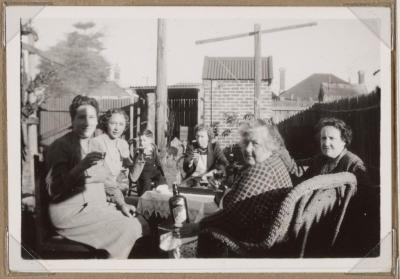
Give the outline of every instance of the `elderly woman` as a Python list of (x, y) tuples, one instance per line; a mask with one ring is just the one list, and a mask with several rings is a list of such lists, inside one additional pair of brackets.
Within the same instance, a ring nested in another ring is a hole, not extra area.
[(366, 168), (362, 160), (356, 155), (347, 149), (351, 142), (352, 138), (352, 129), (343, 121), (336, 118), (324, 118), (320, 120), (316, 126), (317, 134), (317, 138), (319, 141), (321, 153), (313, 157), (311, 165), (307, 170), (302, 179), (307, 179), (316, 175), (343, 172), (350, 172), (355, 174), (359, 184), (363, 184), (367, 182), (366, 173)]
[[(266, 229), (265, 225), (273, 210), (281, 201), (284, 196), (292, 187), (291, 180), (287, 169), (284, 163), (276, 152), (281, 146), (273, 135), (273, 128), (262, 120), (251, 120), (249, 123), (243, 124), (240, 130), (241, 136), (241, 143), (240, 143), (247, 167), (242, 173), (232, 186), (230, 191), (222, 199), (223, 209), (213, 215), (206, 217), (199, 223), (189, 224), (185, 224), (181, 230), (182, 235), (188, 235), (196, 233), (207, 228), (219, 229), (239, 240), (258, 242), (265, 237)], [(211, 243), (204, 239), (199, 238), (198, 253), (200, 257), (215, 256), (221, 256), (215, 243)]]
[(105, 193), (104, 182), (112, 174), (104, 165), (103, 159), (105, 150), (97, 150), (92, 144), (92, 137), (98, 122), (98, 104), (95, 99), (79, 95), (74, 98), (70, 107), (70, 113), (72, 124), (72, 131), (55, 141), (49, 148), (47, 160), (48, 173), (46, 181), (50, 198), (49, 213), (51, 221), (59, 234), (72, 240), (87, 244), (97, 249), (103, 249), (108, 252), (110, 258), (127, 258), (137, 239), (141, 237), (148, 227), (144, 220), (133, 217), (128, 210), (119, 209), (107, 203)]
[(229, 164), (223, 152), (219, 146), (218, 142), (211, 142), (212, 136), (212, 130), (205, 125), (201, 124), (195, 127), (196, 140), (194, 144), (190, 146), (188, 146), (183, 164), (183, 169), (186, 173), (186, 178), (193, 177), (200, 177), (203, 181), (207, 182), (207, 177), (212, 176), (217, 170), (224, 172), (227, 165)]

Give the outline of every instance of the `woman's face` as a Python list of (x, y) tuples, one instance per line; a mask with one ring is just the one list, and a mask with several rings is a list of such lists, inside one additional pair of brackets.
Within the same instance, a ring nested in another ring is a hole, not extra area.
[(125, 118), (122, 114), (118, 113), (113, 113), (107, 124), (107, 133), (110, 137), (112, 139), (120, 138), (123, 133), (125, 130), (126, 126), (126, 122)]
[(141, 144), (144, 149), (147, 149), (151, 148), (153, 142), (152, 138), (145, 136), (142, 135), (140, 138)]
[(82, 105), (77, 108), (76, 114), (73, 120), (72, 121), (72, 130), (81, 138), (88, 138), (92, 136), (96, 128), (98, 122), (96, 109), (93, 106), (89, 105)]
[(271, 154), (265, 143), (265, 141), (269, 138), (268, 133), (265, 128), (257, 127), (252, 129), (246, 134), (242, 136), (241, 142), (241, 146), (244, 157), (247, 164), (251, 165), (255, 165), (256, 163), (260, 163), (266, 160)]
[(322, 154), (330, 158), (335, 158), (339, 156), (345, 147), (346, 143), (342, 139), (340, 130), (332, 126), (326, 126), (321, 129), (320, 136), (320, 145)]
[(196, 133), (196, 139), (198, 143), (201, 148), (206, 148), (208, 145), (209, 139), (207, 131), (203, 130), (201, 130)]

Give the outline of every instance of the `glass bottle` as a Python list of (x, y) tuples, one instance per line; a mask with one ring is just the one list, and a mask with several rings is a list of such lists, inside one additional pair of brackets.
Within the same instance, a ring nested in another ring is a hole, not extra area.
[(185, 197), (179, 193), (178, 189), (178, 185), (177, 183), (173, 183), (172, 188), (173, 192), (173, 196), (169, 199), (169, 205), (175, 228), (176, 227), (182, 227), (182, 224), (186, 222), (187, 224), (189, 221), (188, 210), (186, 197)]

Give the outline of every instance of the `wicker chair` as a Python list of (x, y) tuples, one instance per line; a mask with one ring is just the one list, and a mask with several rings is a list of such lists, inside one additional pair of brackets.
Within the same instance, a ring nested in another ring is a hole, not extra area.
[(216, 247), (224, 247), (228, 251), (223, 252), (224, 256), (245, 257), (275, 257), (280, 254), (280, 248), (286, 249), (284, 257), (304, 257), (309, 236), (311, 230), (326, 219), (333, 225), (333, 229), (329, 243), (328, 248), (333, 246), (338, 236), (349, 203), (356, 190), (356, 177), (352, 173), (344, 172), (340, 173), (323, 175), (316, 176), (301, 183), (288, 192), (277, 210), (271, 210), (278, 213), (271, 217), (271, 221), (269, 225), (264, 239), (257, 243), (239, 241), (220, 229), (210, 228), (205, 229), (200, 233), (199, 238), (208, 239), (212, 241)]

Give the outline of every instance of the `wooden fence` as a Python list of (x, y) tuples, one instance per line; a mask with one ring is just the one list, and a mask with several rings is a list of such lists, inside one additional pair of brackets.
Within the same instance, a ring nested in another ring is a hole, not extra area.
[[(39, 141), (41, 146), (49, 146), (53, 141), (67, 133), (71, 128), (71, 121), (69, 113), (69, 106), (75, 96), (65, 96), (56, 98), (49, 98), (42, 107), (39, 114), (40, 123), (39, 126)], [(180, 126), (185, 126), (189, 127), (189, 140), (194, 139), (194, 128), (197, 124), (198, 102), (197, 98), (188, 98), (180, 96), (168, 99), (169, 115), (169, 121), (170, 123), (168, 141), (169, 142), (175, 137), (179, 138)], [(133, 107), (133, 118), (130, 120), (133, 125), (133, 134), (129, 135), (129, 130), (125, 133), (126, 139), (137, 137), (138, 132), (142, 131), (146, 128), (147, 122), (147, 104), (144, 97), (133, 103), (132, 98), (106, 99), (98, 99), (101, 114), (110, 109), (115, 108), (122, 108), (130, 117), (130, 108)]]
[(188, 141), (195, 139), (194, 128), (197, 124), (198, 106), (198, 98), (186, 98), (180, 96), (176, 98), (168, 98), (169, 116), (169, 121), (170, 125), (169, 129), (168, 142), (169, 142), (175, 137), (180, 138), (180, 126), (184, 126), (188, 127)]
[(292, 156), (297, 159), (310, 157), (310, 156), (319, 152), (319, 143), (315, 136), (314, 127), (321, 118), (326, 117), (335, 117), (343, 120), (352, 128), (353, 134), (353, 139), (349, 149), (360, 157), (366, 164), (368, 168), (379, 174), (380, 164), (380, 137), (381, 133), (380, 104), (380, 92), (375, 92), (367, 95), (341, 100), (329, 103), (316, 103), (311, 107), (279, 123), (278, 127)]
[[(56, 139), (67, 133), (71, 127), (71, 121), (69, 113), (69, 106), (71, 103), (74, 96), (64, 96), (57, 98), (51, 98), (47, 99), (45, 104), (41, 108), (39, 115), (40, 122), (39, 127), (39, 140), (41, 145), (48, 146)], [(119, 99), (98, 99), (100, 109), (100, 113), (103, 113), (109, 109), (114, 108), (121, 108), (125, 110), (129, 117), (129, 107), (132, 103), (132, 98), (121, 98)], [(137, 105), (134, 105), (135, 111), (137, 111)]]

